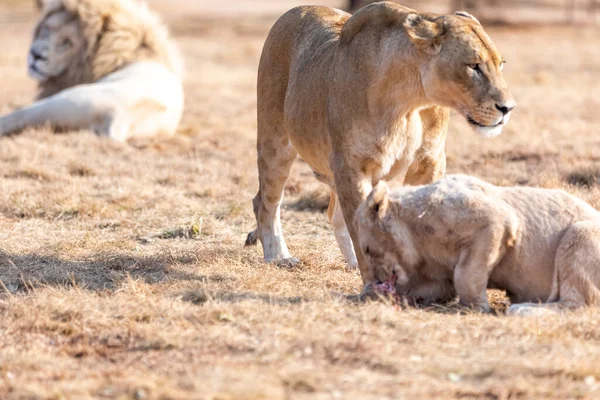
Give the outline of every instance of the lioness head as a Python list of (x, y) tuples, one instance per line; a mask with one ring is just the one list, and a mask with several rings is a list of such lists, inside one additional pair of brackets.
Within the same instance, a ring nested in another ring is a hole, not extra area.
[(412, 270), (419, 262), (420, 258), (414, 243), (411, 232), (407, 224), (400, 219), (394, 217), (392, 208), (396, 206), (390, 199), (390, 189), (384, 181), (380, 181), (356, 212), (354, 222), (358, 232), (360, 248), (366, 260), (373, 277), (380, 282), (386, 282), (393, 274), (397, 278), (396, 283), (400, 286), (405, 285)]
[(509, 91), (502, 72), (505, 62), (477, 19), (464, 12), (458, 12), (454, 15), (444, 16), (411, 13), (407, 15), (404, 22), (404, 27), (410, 40), (417, 49), (422, 61), (419, 66), (423, 90), (428, 99), (437, 103), (454, 109), (462, 114), (476, 131), (485, 136), (495, 136), (502, 132), (503, 126), (507, 123), (516, 104)]
[(84, 48), (86, 44), (81, 31), (80, 21), (76, 16), (64, 10), (59, 9), (53, 12), (48, 13), (38, 24), (34, 32), (34, 38), (29, 51), (28, 58), (28, 72), (31, 77), (40, 82), (55, 78), (65, 73), (77, 58)]

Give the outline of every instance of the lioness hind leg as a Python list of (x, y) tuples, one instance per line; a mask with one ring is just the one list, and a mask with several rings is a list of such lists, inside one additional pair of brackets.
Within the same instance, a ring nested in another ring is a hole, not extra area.
[(257, 231), (249, 233), (246, 244), (255, 244), (257, 236), (261, 241), (265, 260), (269, 262), (276, 261), (283, 265), (289, 266), (297, 264), (298, 260), (291, 257), (283, 236), (280, 215), (280, 208), (283, 198), (285, 184), (289, 175), (291, 167), (297, 154), (286, 136), (266, 136), (259, 134), (257, 146), (258, 150), (259, 190), (253, 201), (254, 212), (257, 220)]
[(335, 192), (332, 189), (330, 197), (330, 201), (328, 209), (328, 216), (333, 229), (335, 238), (346, 261), (351, 268), (358, 268), (358, 263), (352, 240), (345, 221), (343, 213)]

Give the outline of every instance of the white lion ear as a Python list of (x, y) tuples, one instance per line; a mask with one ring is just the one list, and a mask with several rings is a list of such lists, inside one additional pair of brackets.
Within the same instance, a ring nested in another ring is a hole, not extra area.
[(454, 13), (456, 14), (455, 15), (471, 19), (481, 25), (480, 21), (475, 17), (471, 14), (464, 11), (458, 11)]
[(367, 203), (368, 207), (377, 218), (382, 219), (386, 214), (388, 209), (389, 203), (389, 196), (390, 190), (388, 185), (383, 181), (379, 181), (379, 183), (375, 186), (370, 194), (367, 199)]
[(421, 52), (432, 55), (438, 54), (442, 47), (442, 42), (441, 37), (445, 31), (444, 26), (444, 19), (441, 17), (431, 21), (418, 14), (409, 14), (406, 18), (404, 25), (407, 34), (411, 41)]

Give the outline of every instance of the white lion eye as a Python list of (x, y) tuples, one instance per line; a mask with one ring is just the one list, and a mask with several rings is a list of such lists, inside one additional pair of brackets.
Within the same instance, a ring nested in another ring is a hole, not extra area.
[(49, 28), (45, 25), (40, 28), (38, 36), (39, 35), (41, 37), (45, 37), (49, 36), (50, 32)]
[(61, 45), (66, 48), (71, 48), (73, 46), (73, 42), (69, 39), (67, 38), (62, 41)]
[(476, 63), (472, 64), (469, 64), (468, 67), (472, 70), (479, 74), (483, 73), (482, 72), (480, 66), (480, 64)]

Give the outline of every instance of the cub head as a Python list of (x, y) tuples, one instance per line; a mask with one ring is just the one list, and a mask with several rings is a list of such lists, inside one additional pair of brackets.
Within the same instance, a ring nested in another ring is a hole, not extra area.
[(455, 109), (463, 115), (477, 132), (485, 136), (495, 136), (501, 133), (516, 105), (503, 76), (504, 60), (477, 19), (465, 12), (458, 12), (450, 16), (440, 16), (425, 14), (408, 14), (404, 23), (404, 27), (410, 40), (420, 55), (420, 67), (422, 85), (426, 98), (436, 103)]
[(407, 284), (411, 272), (418, 263), (420, 258), (414, 243), (410, 229), (396, 212), (401, 205), (390, 198), (390, 190), (385, 182), (380, 181), (365, 201), (357, 209), (354, 222), (358, 232), (360, 248), (373, 277), (381, 283), (387, 281), (392, 275), (396, 275), (396, 285), (402, 286)]
[(40, 82), (56, 78), (66, 73), (77, 59), (86, 46), (86, 42), (83, 36), (79, 18), (67, 11), (59, 8), (47, 10), (35, 29), (33, 41), (28, 54), (28, 72), (31, 77)]

